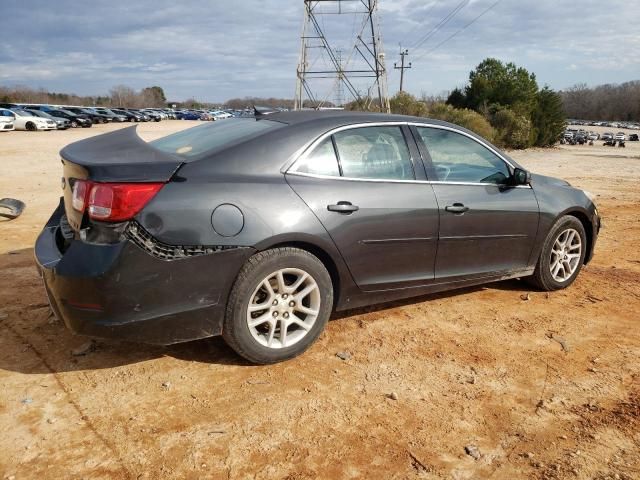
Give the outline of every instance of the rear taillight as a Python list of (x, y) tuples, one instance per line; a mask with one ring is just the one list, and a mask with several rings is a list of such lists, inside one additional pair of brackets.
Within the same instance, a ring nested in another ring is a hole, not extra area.
[(72, 196), (72, 205), (75, 210), (81, 212), (85, 212), (86, 203), (90, 188), (90, 182), (82, 180), (76, 180), (73, 185)]
[(164, 184), (160, 183), (99, 183), (83, 180), (76, 180), (73, 189), (72, 205), (75, 210), (82, 212), (87, 211), (90, 218), (103, 221), (124, 221), (133, 218), (158, 192)]

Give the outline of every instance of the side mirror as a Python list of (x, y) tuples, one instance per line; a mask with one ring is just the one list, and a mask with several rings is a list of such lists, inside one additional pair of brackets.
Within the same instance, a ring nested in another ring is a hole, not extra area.
[(531, 182), (531, 174), (527, 171), (516, 167), (513, 172), (512, 181), (514, 185), (529, 185)]

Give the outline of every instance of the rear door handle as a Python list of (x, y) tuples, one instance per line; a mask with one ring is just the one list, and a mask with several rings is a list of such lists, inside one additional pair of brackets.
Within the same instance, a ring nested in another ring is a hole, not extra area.
[(461, 203), (455, 203), (452, 205), (444, 207), (446, 211), (449, 212), (456, 214), (462, 214), (468, 211), (469, 209), (470, 208), (466, 206)]
[(340, 201), (336, 203), (338, 204), (333, 204), (327, 205), (327, 210), (345, 214), (350, 214), (354, 212), (359, 210), (359, 207), (347, 201)]

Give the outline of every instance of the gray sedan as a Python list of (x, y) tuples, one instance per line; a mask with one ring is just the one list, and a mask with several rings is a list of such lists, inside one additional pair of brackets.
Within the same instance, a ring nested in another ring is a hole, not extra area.
[(364, 113), (308, 111), (279, 113), (208, 123), (147, 143), (138, 138), (133, 127), (84, 140), (63, 148), (63, 198), (36, 243), (36, 254), (54, 312), (75, 332), (159, 344), (170, 344), (221, 334), (230, 346), (252, 363), (269, 363), (290, 359), (307, 349), (324, 329), (331, 312), (506, 279), (523, 277), (542, 290), (566, 289), (592, 257), (601, 222), (590, 195), (558, 179), (532, 174), (486, 140), (456, 125), (423, 118)]

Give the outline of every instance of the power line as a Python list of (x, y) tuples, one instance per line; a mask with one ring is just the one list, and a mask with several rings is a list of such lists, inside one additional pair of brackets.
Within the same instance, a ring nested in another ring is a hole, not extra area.
[(422, 37), (415, 43), (411, 49), (415, 49), (420, 47), (434, 35), (442, 28), (453, 19), (457, 13), (467, 6), (470, 0), (463, 0), (452, 10), (426, 34)]
[(486, 9), (472, 20), (448, 37), (430, 49), (419, 55), (414, 58), (414, 61), (419, 59), (430, 53), (431, 53), (452, 39), (465, 30), (473, 24), (491, 10), (498, 4), (503, 0), (498, 0), (495, 2)]
[(427, 8), (424, 15), (423, 20), (419, 21), (417, 26), (412, 29), (409, 33), (405, 33), (406, 38), (410, 38), (422, 28), (422, 23), (428, 19), (428, 15), (438, 2), (437, 0), (431, 3)]

